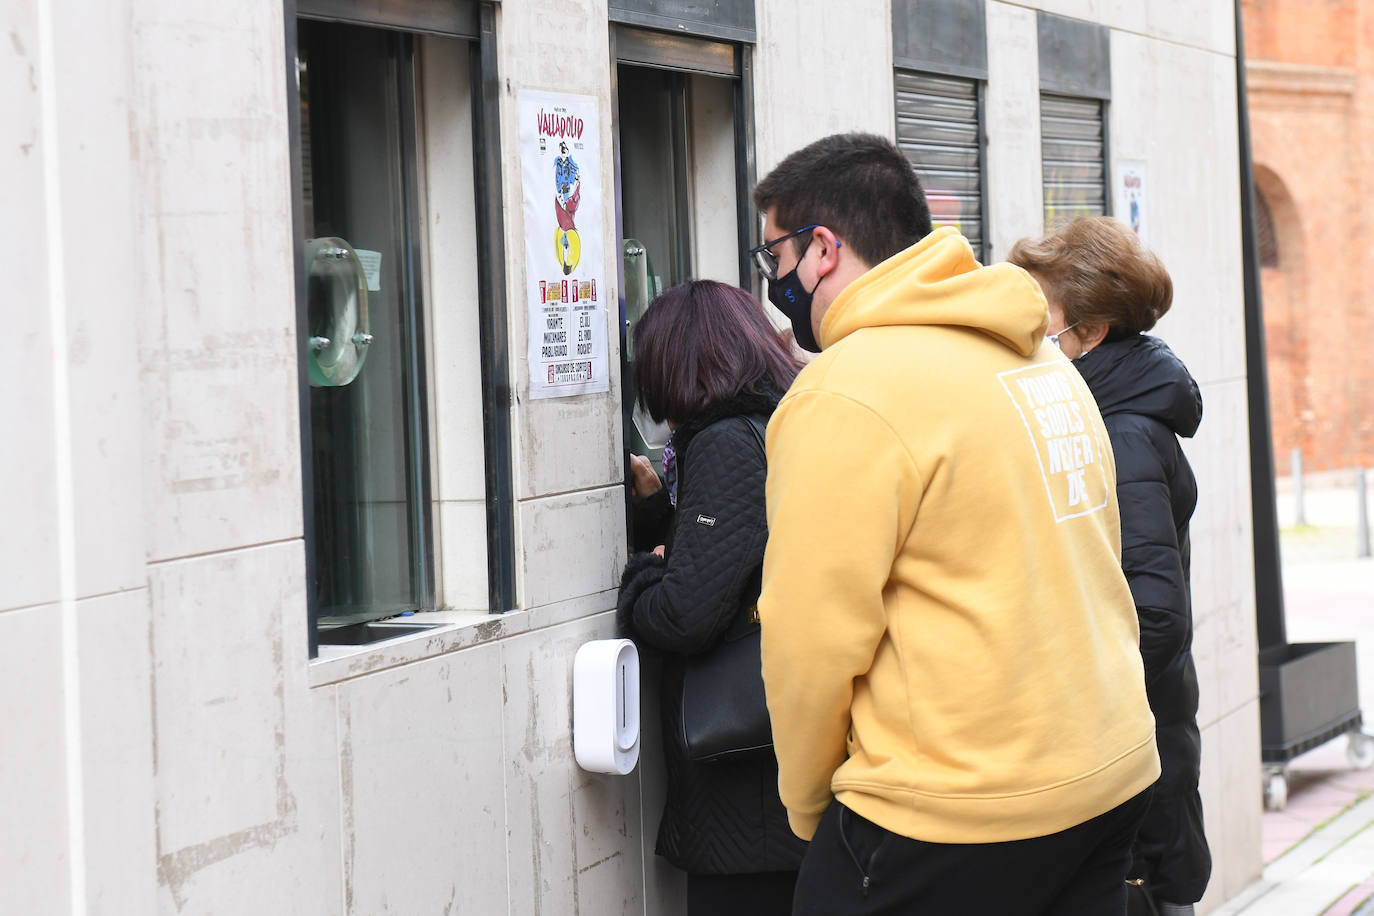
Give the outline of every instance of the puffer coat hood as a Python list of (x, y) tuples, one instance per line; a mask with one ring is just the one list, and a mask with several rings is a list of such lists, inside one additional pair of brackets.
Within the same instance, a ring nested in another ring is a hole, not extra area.
[(1198, 385), (1186, 368), (1163, 340), (1146, 335), (1135, 335), (1128, 338), (1103, 344), (1076, 360), (1075, 364), (1092, 391), (1103, 418), (1122, 413), (1131, 413), (1156, 419), (1179, 437), (1190, 438), (1197, 432), (1202, 416), (1202, 401)]

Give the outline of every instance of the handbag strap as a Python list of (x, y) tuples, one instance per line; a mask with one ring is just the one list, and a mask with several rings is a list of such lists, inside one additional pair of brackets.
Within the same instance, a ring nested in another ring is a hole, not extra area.
[(767, 459), (765, 435), (766, 422), (754, 415), (747, 415), (745, 418), (754, 436), (764, 460), (765, 469), (767, 465)]
[[(724, 642), (730, 642), (748, 635), (758, 629), (759, 621), (756, 596), (754, 601), (742, 609), (725, 633)], [(745, 415), (745, 419), (753, 433), (766, 469), (767, 461), (765, 435), (765, 421), (754, 415)]]
[(764, 431), (767, 430), (767, 420), (761, 420), (751, 412), (750, 415), (745, 417), (754, 435), (754, 441), (758, 442), (758, 452), (764, 456), (764, 467), (768, 467), (768, 444), (764, 440)]

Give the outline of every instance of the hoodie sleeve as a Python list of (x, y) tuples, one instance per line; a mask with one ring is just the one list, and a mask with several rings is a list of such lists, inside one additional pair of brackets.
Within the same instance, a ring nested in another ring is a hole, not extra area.
[(835, 393), (804, 391), (786, 400), (770, 423), (768, 439), (769, 471), (767, 495), (769, 529), (761, 601), (763, 671), (779, 769), (779, 789), (794, 833), (809, 840), (830, 800), (832, 775), (846, 759), (855, 679), (867, 673), (887, 627), (883, 594), (894, 560), (912, 526), (921, 491), (918, 470), (903, 444), (883, 419), (864, 405)]
[(1117, 460), (1117, 490), (1122, 532), (1122, 565), (1136, 606), (1140, 629), (1140, 643), (1147, 684), (1152, 684), (1186, 645), (1190, 626), (1187, 604), (1187, 585), (1174, 516), (1167, 448), (1157, 439), (1160, 434), (1172, 442), (1173, 436), (1161, 427), (1155, 430), (1132, 427), (1114, 432), (1112, 444)]

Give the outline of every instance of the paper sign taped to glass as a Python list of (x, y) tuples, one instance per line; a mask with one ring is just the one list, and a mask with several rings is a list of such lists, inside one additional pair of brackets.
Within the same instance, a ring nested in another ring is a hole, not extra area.
[(531, 398), (545, 398), (607, 391), (609, 387), (604, 239), (607, 228), (602, 202), (599, 115), (595, 96), (525, 91), (519, 94), (521, 165), (526, 255), (526, 281), (529, 316), (528, 360)]

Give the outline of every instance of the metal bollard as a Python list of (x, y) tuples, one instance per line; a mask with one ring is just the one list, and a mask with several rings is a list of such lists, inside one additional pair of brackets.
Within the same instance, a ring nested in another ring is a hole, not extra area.
[(1371, 544), (1366, 479), (1366, 472), (1365, 468), (1358, 468), (1356, 474), (1357, 530), (1356, 534), (1357, 546), (1357, 558), (1367, 558), (1371, 556)]
[(1292, 482), (1295, 504), (1295, 526), (1306, 526), (1303, 483), (1303, 462), (1301, 449), (1296, 447), (1292, 449), (1290, 471)]

